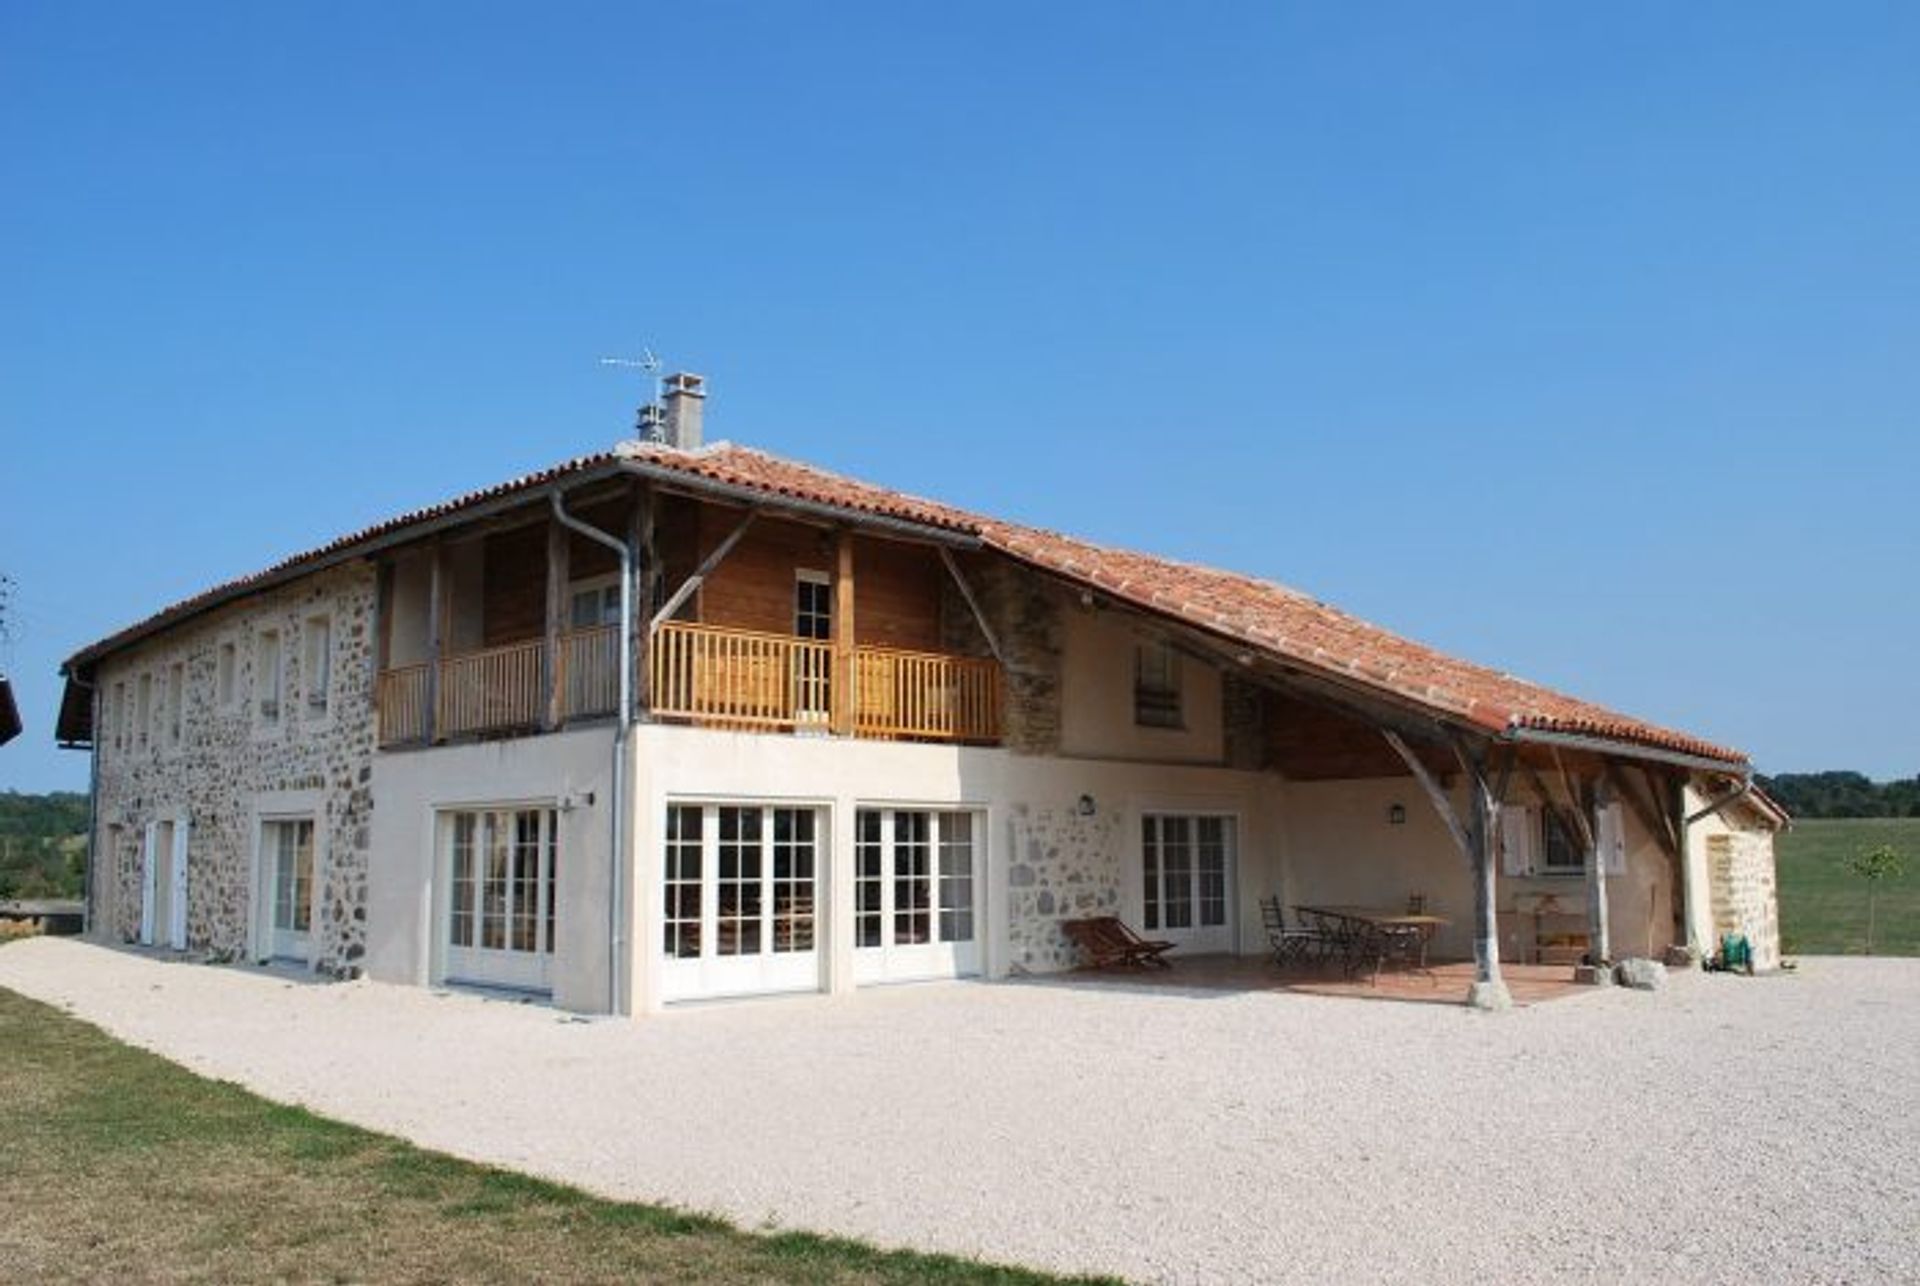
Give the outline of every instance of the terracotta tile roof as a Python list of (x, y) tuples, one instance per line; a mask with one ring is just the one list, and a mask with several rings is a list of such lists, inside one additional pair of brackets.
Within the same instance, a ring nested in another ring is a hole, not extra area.
[(1337, 674), (1496, 732), (1524, 728), (1628, 742), (1734, 763), (1747, 761), (1742, 752), (1628, 716), (1492, 669), (1442, 654), (1282, 585), (1249, 576), (1108, 547), (1047, 531), (982, 516), (742, 447), (719, 444), (699, 454), (645, 447), (638, 454), (666, 468), (830, 505), (900, 517), (973, 534), (991, 548), (1140, 608), (1195, 626), (1312, 669)]
[(681, 478), (695, 491), (704, 483), (970, 536), (1005, 555), (1139, 608), (1220, 636), (1292, 664), (1350, 680), (1495, 733), (1524, 729), (1596, 737), (1744, 765), (1747, 756), (1736, 750), (1615, 712), (1413, 642), (1287, 587), (1254, 577), (1103, 546), (1037, 528), (994, 519), (741, 446), (721, 442), (692, 453), (654, 445), (626, 444), (389, 519), (178, 603), (77, 653), (66, 665), (70, 672), (177, 620), (420, 525), (576, 475), (630, 465)]

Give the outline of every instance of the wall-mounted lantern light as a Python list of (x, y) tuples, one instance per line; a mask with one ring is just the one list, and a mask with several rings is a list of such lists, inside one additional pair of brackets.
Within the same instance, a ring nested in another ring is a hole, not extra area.
[(1392, 825), (1403, 825), (1406, 821), (1406, 811), (1404, 805), (1395, 802), (1388, 809), (1387, 821)]
[(1082, 794), (1077, 801), (1076, 810), (1078, 815), (1084, 817), (1092, 817), (1096, 811), (1096, 802), (1091, 794)]

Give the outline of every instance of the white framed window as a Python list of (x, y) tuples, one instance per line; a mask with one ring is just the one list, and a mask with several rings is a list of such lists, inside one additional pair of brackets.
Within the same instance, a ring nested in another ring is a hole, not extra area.
[(1135, 651), (1134, 705), (1136, 726), (1181, 729), (1183, 722), (1179, 656), (1170, 644), (1163, 642), (1137, 643)]
[(825, 819), (816, 806), (736, 803), (672, 803), (667, 807), (662, 887), (663, 993), (672, 999), (818, 987), (818, 884), (827, 852)]
[(322, 614), (308, 617), (302, 628), (302, 669), (305, 713), (308, 719), (324, 719), (329, 712), (332, 684), (332, 637), (330, 616)]
[(1234, 817), (1221, 814), (1147, 814), (1141, 818), (1142, 921), (1144, 929), (1192, 946), (1223, 950), (1231, 948), (1231, 885), (1235, 859), (1237, 823)]
[(795, 591), (794, 634), (799, 638), (815, 640), (827, 640), (832, 638), (832, 587), (830, 575), (822, 570), (796, 570)]
[[(1587, 871), (1582, 838), (1568, 829), (1562, 810), (1511, 804), (1502, 807), (1500, 821), (1503, 852), (1502, 871), (1509, 876), (1578, 877)], [(1595, 839), (1607, 874), (1625, 874), (1625, 837), (1623, 809), (1616, 801), (1595, 810)]]
[(547, 806), (454, 810), (443, 815), (447, 847), (446, 975), (455, 980), (546, 990), (556, 941), (559, 859), (557, 810)]
[(569, 627), (578, 630), (618, 624), (620, 619), (620, 598), (618, 573), (572, 581), (569, 586)]
[(231, 713), (238, 700), (238, 667), (237, 646), (232, 639), (224, 639), (218, 645), (216, 651), (215, 676), (215, 699), (218, 710)]
[(167, 744), (169, 748), (177, 748), (182, 745), (186, 681), (186, 668), (183, 662), (175, 662), (169, 668), (165, 700)]
[(255, 684), (255, 712), (258, 723), (268, 726), (277, 726), (281, 716), (285, 682), (285, 669), (281, 635), (278, 629), (262, 629), (255, 635), (254, 662)]

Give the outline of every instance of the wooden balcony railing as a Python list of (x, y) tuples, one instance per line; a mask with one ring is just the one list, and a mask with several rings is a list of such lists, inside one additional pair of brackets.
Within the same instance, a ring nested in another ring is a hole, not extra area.
[[(832, 715), (833, 653), (829, 642), (669, 621), (660, 628), (653, 641), (652, 714), (724, 726), (783, 729), (827, 728)], [(1000, 670), (994, 661), (978, 658), (858, 646), (855, 650), (855, 735), (870, 737), (988, 742), (999, 740)]]
[[(651, 651), (652, 715), (716, 726), (769, 730), (828, 730), (833, 712), (834, 654), (828, 641), (668, 621), (654, 635)], [(544, 640), (536, 639), (443, 658), (431, 684), (429, 663), (383, 670), (377, 686), (379, 744), (390, 746), (476, 734), (539, 728), (546, 722), (548, 695)], [(855, 650), (853, 732), (862, 737), (983, 742), (1000, 739), (1001, 675), (996, 662), (979, 658), (859, 646)], [(560, 719), (564, 720), (612, 714), (618, 701), (618, 628), (603, 626), (561, 634), (556, 656)]]
[(994, 661), (978, 658), (859, 646), (856, 650), (856, 733), (860, 736), (981, 742), (995, 741), (999, 738), (1000, 670)]
[(659, 716), (684, 717), (719, 725), (769, 729), (826, 728), (830, 715), (831, 645), (826, 642), (758, 632), (667, 622), (652, 637), (652, 713)]
[(425, 740), (428, 732), (428, 665), (423, 663), (390, 669), (379, 673), (376, 697), (379, 741), (384, 746)]
[(543, 640), (531, 640), (449, 657), (441, 660), (434, 726), (438, 736), (457, 736), (470, 733), (540, 725), (546, 704), (543, 686)]
[(560, 635), (559, 655), (561, 691), (561, 716), (566, 719), (615, 713), (618, 705), (619, 671), (619, 626), (609, 625), (575, 631)]

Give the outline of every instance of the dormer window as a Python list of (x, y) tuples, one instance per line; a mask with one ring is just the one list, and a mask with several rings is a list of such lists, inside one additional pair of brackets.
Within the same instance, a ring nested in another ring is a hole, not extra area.
[(1143, 727), (1179, 728), (1184, 726), (1181, 693), (1179, 656), (1170, 644), (1163, 642), (1137, 644), (1135, 651), (1134, 699), (1136, 724)]

